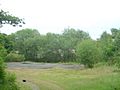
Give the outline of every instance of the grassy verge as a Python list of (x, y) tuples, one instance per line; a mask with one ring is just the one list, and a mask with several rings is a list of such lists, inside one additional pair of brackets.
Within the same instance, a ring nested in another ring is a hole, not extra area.
[[(113, 67), (104, 66), (100, 66), (93, 69), (79, 70), (67, 70), (58, 68), (48, 69), (22, 69), (18, 68), (14, 69), (8, 69), (8, 71), (13, 72), (16, 74), (18, 82), (19, 81), (25, 79), (30, 82), (32, 82), (38, 86), (39, 86), (40, 90), (120, 90), (120, 73), (118, 72), (114, 72), (115, 68)], [(21, 90), (26, 90), (28, 89), (24, 89), (25, 85)]]

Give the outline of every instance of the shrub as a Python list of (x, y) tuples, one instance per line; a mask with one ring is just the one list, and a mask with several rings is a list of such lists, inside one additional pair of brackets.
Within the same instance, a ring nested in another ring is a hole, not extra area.
[(100, 49), (98, 48), (97, 47), (95, 42), (91, 40), (85, 40), (83, 41), (79, 44), (78, 45), (76, 48), (76, 53), (78, 57), (78, 59), (80, 62), (81, 63), (85, 65), (86, 67), (90, 68), (94, 67), (94, 64), (98, 62), (100, 60), (101, 56)]
[(16, 79), (15, 75), (14, 74), (6, 73), (5, 70), (5, 65), (4, 61), (2, 57), (0, 57), (0, 90), (20, 90), (18, 86), (15, 81)]
[(26, 60), (25, 59), (24, 55), (19, 54), (15, 53), (10, 53), (6, 56), (6, 60), (4, 61), (11, 62), (18, 62)]
[(10, 73), (6, 73), (6, 77), (5, 78), (4, 83), (0, 84), (0, 90), (20, 90), (20, 89), (17, 84), (16, 81), (16, 76), (15, 75)]
[(119, 52), (115, 53), (115, 54), (113, 58), (112, 64), (115, 64), (120, 70), (120, 52)]
[(5, 65), (2, 58), (0, 56), (0, 82), (1, 84), (4, 80), (5, 76)]
[(6, 59), (5, 58), (7, 54), (7, 50), (0, 44), (0, 56), (2, 59)]

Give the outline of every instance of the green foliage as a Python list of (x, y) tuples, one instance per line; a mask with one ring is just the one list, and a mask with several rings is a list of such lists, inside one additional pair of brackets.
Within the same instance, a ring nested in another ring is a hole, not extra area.
[(55, 34), (51, 33), (47, 33), (46, 37), (45, 35), (46, 42), (45, 46), (42, 47), (44, 51), (44, 54), (43, 59), (47, 62), (59, 62), (61, 58), (61, 56), (59, 50), (61, 50), (61, 46), (59, 38), (62, 36)]
[[(14, 76), (10, 74), (6, 74), (5, 70), (5, 66), (4, 61), (5, 57), (7, 54), (8, 51), (9, 53), (12, 49), (10, 48), (12, 48), (12, 44), (9, 39), (8, 39), (6, 34), (1, 34), (0, 32), (0, 90), (19, 90), (18, 86), (16, 85)], [(20, 23), (24, 24), (23, 20), (18, 18), (18, 17), (13, 16), (9, 14), (9, 13), (2, 10), (0, 12), (0, 29), (3, 25), (4, 24), (8, 24), (14, 26), (15, 26), (19, 25), (21, 28), (22, 24), (21, 26)]]
[(120, 30), (116, 35), (115, 39), (114, 37), (114, 42), (115, 50), (119, 50), (120, 48), (119, 49), (120, 45)]
[(4, 72), (5, 68), (5, 65), (2, 58), (0, 56), (0, 83), (3, 83), (4, 82), (5, 74), (5, 70)]
[(3, 46), (5, 46), (3, 47), (7, 50), (8, 54), (13, 48), (13, 42), (10, 40), (8, 35), (1, 33), (0, 34), (0, 44)]
[(120, 52), (116, 54), (115, 55), (113, 59), (113, 62), (111, 62), (112, 66), (114, 63), (120, 70)]
[(0, 56), (3, 60), (7, 54), (7, 52), (5, 48), (0, 44)]
[(12, 34), (9, 36), (11, 41), (14, 42), (13, 47), (14, 51), (19, 51), (19, 53), (24, 55), (26, 60), (36, 61), (49, 62), (63, 62), (72, 61), (76, 59), (75, 51), (75, 47), (77, 43), (82, 41), (83, 40), (90, 38), (88, 33), (87, 35), (87, 33), (80, 30), (71, 29), (67, 28), (69, 29), (65, 29), (64, 33), (61, 36), (60, 34), (48, 33), (45, 35), (40, 35), (38, 31), (33, 29), (25, 29), (15, 32), (17, 33)]
[[(25, 56), (25, 60), (35, 61), (46, 62), (77, 62), (77, 54), (78, 56), (80, 55), (78, 52), (78, 50), (80, 50), (75, 48), (80, 45), (84, 42), (86, 42), (86, 47), (84, 47), (86, 51), (86, 52), (90, 53), (90, 55), (88, 54), (90, 56), (87, 62), (90, 61), (89, 63), (93, 63), (93, 64), (97, 62), (99, 61), (98, 58), (102, 59), (101, 61), (105, 62), (104, 61), (114, 64), (112, 63), (116, 63), (118, 60), (119, 59), (114, 59), (119, 57), (120, 47), (120, 30), (118, 29), (111, 29), (112, 34), (108, 34), (107, 32), (103, 32), (99, 40), (93, 41), (92, 40), (89, 35), (89, 34), (81, 30), (76, 30), (72, 28), (66, 28), (62, 34), (47, 33), (46, 35), (41, 35), (37, 30), (33, 29), (23, 29), (12, 34), (8, 36), (6, 35), (1, 34), (0, 37), (0, 41), (2, 46), (4, 46), (8, 53), (12, 50), (14, 51), (18, 51), (21, 54)], [(89, 49), (93, 48), (96, 49), (89, 52)], [(87, 56), (85, 53), (84, 57)], [(91, 64), (90, 64), (91, 65), (90, 67), (94, 66)], [(91, 58), (93, 59), (94, 57), (94, 60), (91, 60)], [(88, 40), (88, 44), (87, 46), (87, 42)], [(81, 62), (81, 58), (79, 58), (80, 60)], [(96, 61), (94, 62), (94, 61), (96, 58)], [(82, 48), (84, 46), (83, 44)], [(93, 44), (90, 43), (92, 42)], [(95, 56), (94, 54), (95, 52)]]
[[(38, 31), (34, 29), (24, 29), (20, 31), (18, 31), (10, 36), (12, 41), (14, 42), (14, 43), (13, 47), (14, 51), (19, 51), (19, 53), (24, 55), (27, 60), (30, 59), (30, 57), (31, 59), (35, 59), (34, 58), (34, 56), (37, 56), (35, 55), (37, 51), (36, 49), (36, 45), (38, 45), (38, 43), (36, 42), (39, 42), (34, 39), (34, 38), (39, 36), (40, 35)], [(33, 57), (32, 58), (31, 57)]]
[(114, 38), (115, 40), (116, 35), (120, 32), (119, 29), (113, 28), (111, 30), (113, 40)]
[(120, 42), (120, 35), (119, 37), (120, 33), (120, 32), (118, 32), (114, 40), (115, 51), (114, 54), (114, 64), (115, 62), (118, 67), (119, 69), (120, 67), (120, 44), (119, 46)]
[(10, 52), (12, 53), (9, 53), (6, 57), (5, 61), (10, 62), (20, 62), (25, 60), (25, 59), (24, 55), (23, 55), (16, 53)]
[[(9, 13), (2, 10), (0, 12), (0, 25), (5, 24), (9, 24), (13, 26), (19, 25), (20, 23), (24, 24), (23, 19), (18, 19), (20, 18), (10, 15)], [(20, 26), (21, 26), (21, 25), (20, 24)]]
[(69, 28), (65, 29), (61, 38), (61, 44), (63, 52), (63, 54), (62, 52), (63, 58), (64, 60), (62, 61), (66, 62), (71, 61), (75, 61), (76, 57), (75, 50), (76, 45), (84, 40), (89, 39), (90, 39), (90, 38), (89, 34), (83, 31), (78, 29), (79, 30), (76, 30), (72, 28)]
[(103, 60), (104, 60), (105, 62), (106, 60), (109, 65), (113, 65), (116, 64), (119, 68), (120, 66), (120, 30), (118, 29), (112, 28), (111, 31), (112, 34), (108, 34), (107, 32), (103, 32), (103, 34), (102, 34), (100, 39), (98, 41), (102, 50)]
[(90, 68), (94, 67), (94, 64), (100, 61), (101, 57), (101, 53), (99, 49), (100, 48), (97, 48), (95, 41), (90, 40), (86, 40), (84, 41), (77, 45), (79, 46), (76, 47), (76, 51), (78, 58), (79, 61), (80, 59), (80, 63), (84, 64), (85, 66)]
[(102, 50), (102, 52), (103, 60), (107, 61), (111, 61), (113, 59), (114, 53), (114, 47), (113, 42), (112, 35), (108, 34), (107, 32), (103, 32), (103, 34), (102, 34), (100, 39), (98, 40), (99, 46)]
[(5, 75), (5, 70), (4, 72), (5, 68), (4, 59), (7, 53), (5, 49), (1, 44), (0, 47), (0, 83), (4, 81)]
[(6, 76), (3, 84), (2, 82), (0, 85), (0, 90), (20, 90), (20, 89), (16, 83), (16, 76), (15, 75), (10, 73), (6, 73)]

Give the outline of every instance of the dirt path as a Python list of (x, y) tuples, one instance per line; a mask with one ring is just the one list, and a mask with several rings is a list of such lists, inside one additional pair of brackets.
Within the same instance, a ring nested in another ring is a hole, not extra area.
[(75, 64), (67, 64), (53, 63), (38, 63), (28, 62), (24, 63), (18, 62), (9, 62), (11, 63), (7, 63), (7, 67), (10, 68), (23, 68), (36, 69), (46, 69), (58, 67), (58, 68), (71, 69), (82, 69), (85, 67), (83, 65)]
[(26, 81), (28, 82), (21, 82), (23, 83), (31, 88), (31, 90), (40, 90), (40, 89), (37, 85), (30, 81)]
[(35, 84), (35, 83), (27, 79), (26, 78), (25, 83), (23, 80), (25, 79), (19, 78), (18, 81), (19, 82), (26, 86), (28, 86), (32, 89), (30, 90), (40, 90), (39, 86)]

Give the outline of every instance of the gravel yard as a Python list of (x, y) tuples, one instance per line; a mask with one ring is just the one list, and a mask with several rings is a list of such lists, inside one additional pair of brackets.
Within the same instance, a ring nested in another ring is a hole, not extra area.
[(77, 64), (68, 64), (54, 63), (42, 63), (28, 62), (23, 62), (25, 63), (21, 62), (9, 62), (8, 64), (7, 62), (7, 67), (10, 68), (24, 68), (37, 69), (45, 69), (54, 68), (58, 68), (71, 69), (82, 69), (85, 67), (83, 65)]

